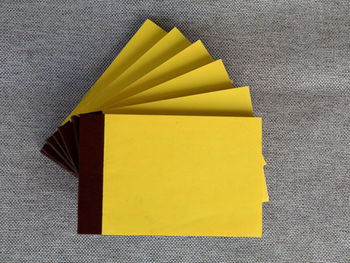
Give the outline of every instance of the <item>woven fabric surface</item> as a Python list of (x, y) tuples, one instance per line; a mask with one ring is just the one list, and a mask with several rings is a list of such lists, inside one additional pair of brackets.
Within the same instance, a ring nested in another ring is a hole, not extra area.
[[(158, 1), (152, 0), (124, 1), (100, 0), (53, 1), (35, 0), (1, 0), (0, 6), (0, 262), (350, 262), (350, 46), (350, 4), (349, 0), (333, 1), (317, 0), (276, 1), (226, 0)], [(255, 115), (263, 117), (263, 150), (267, 163), (265, 170), (271, 202), (264, 204), (263, 238), (167, 237), (131, 236), (93, 236), (77, 235), (77, 180), (40, 154), (39, 150), (45, 140), (63, 120), (116, 56), (147, 17), (168, 31), (175, 25), (192, 41), (201, 39), (215, 59), (222, 58), (236, 87), (250, 85)]]

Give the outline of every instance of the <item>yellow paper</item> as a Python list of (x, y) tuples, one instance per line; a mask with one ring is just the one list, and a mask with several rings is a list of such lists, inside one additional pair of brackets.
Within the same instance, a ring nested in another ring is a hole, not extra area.
[(108, 86), (104, 88), (103, 93), (97, 94), (89, 103), (90, 107), (92, 106), (96, 106), (100, 107), (107, 101), (114, 98), (116, 94), (135, 81), (172, 57), (187, 47), (191, 45), (191, 44), (181, 32), (176, 28), (174, 28), (145, 53), (139, 58), (127, 69), (119, 76), (114, 79)]
[(261, 118), (238, 117), (135, 115), (107, 115), (105, 117), (105, 135), (103, 189), (102, 235), (166, 235), (261, 236), (261, 199), (262, 181), (258, 179), (262, 164), (261, 153)]
[(202, 93), (218, 90), (227, 89), (232, 87), (232, 82), (229, 77), (221, 60), (217, 60), (187, 73), (139, 93), (115, 104), (117, 107), (131, 105), (153, 101), (161, 100), (178, 97)]
[(165, 31), (151, 21), (147, 19), (143, 25), (140, 28), (115, 59), (99, 79), (83, 98), (83, 99), (73, 111), (66, 119), (63, 124), (68, 121), (69, 121), (71, 116), (75, 114), (80, 113), (80, 108), (84, 107), (85, 103), (91, 99), (99, 92), (101, 88), (106, 86), (114, 80), (118, 76), (122, 73), (149, 49), (166, 35)]
[[(142, 114), (165, 115), (182, 115), (205, 116), (244, 116), (253, 117), (253, 111), (250, 94), (248, 85), (245, 87), (235, 88), (187, 96), (157, 101), (134, 105), (111, 109), (104, 110), (104, 113), (125, 114)], [(262, 167), (262, 173), (261, 177), (263, 182), (262, 201), (267, 203), (269, 200), (268, 192), (264, 173)], [(263, 161), (263, 162), (265, 166), (265, 161)]]

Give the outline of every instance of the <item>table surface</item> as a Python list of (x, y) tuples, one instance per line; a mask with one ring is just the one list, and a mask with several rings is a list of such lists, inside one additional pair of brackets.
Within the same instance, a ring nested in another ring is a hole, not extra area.
[[(337, 1), (268, 1), (226, 0), (158, 1), (154, 0), (132, 1), (106, 1), (80, 0), (76, 1), (4, 0), (0, 2), (0, 161), (0, 262), (350, 262), (350, 206), (349, 202), (350, 176), (350, 6), (349, 0)], [(263, 117), (263, 150), (267, 163), (265, 170), (271, 201), (263, 206), (263, 238), (170, 237), (130, 236), (85, 236), (76, 234), (77, 214), (77, 180), (40, 154), (39, 150), (45, 140), (73, 108), (106, 68), (146, 18), (150, 18), (168, 31), (175, 25), (192, 41), (201, 39), (215, 59), (222, 58), (236, 87), (250, 85), (255, 115)]]

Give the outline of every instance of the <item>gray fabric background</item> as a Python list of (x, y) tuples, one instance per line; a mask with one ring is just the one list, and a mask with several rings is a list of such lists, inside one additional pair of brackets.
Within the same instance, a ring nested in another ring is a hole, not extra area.
[[(350, 180), (350, 5), (349, 0), (337, 1), (300, 0), (296, 1), (199, 0), (185, 1), (95, 1), (91, 0), (65, 1), (27, 1), (1, 0), (0, 5), (0, 133), (0, 262), (350, 262), (349, 194)], [(255, 113), (263, 118), (263, 151), (268, 164), (265, 169), (271, 202), (264, 205), (263, 239), (245, 238), (89, 236), (76, 235), (77, 211), (77, 180), (38, 153), (46, 138), (74, 107), (83, 95), (101, 74), (142, 23), (148, 16), (167, 30), (177, 25), (192, 42), (201, 38), (215, 58), (222, 58), (236, 86), (250, 85)]]

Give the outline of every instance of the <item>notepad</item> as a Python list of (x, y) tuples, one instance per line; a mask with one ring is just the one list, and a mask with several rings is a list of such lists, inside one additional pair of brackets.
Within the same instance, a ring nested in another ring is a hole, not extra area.
[(261, 118), (254, 117), (249, 87), (235, 88), (221, 59), (213, 59), (200, 39), (192, 43), (176, 27), (167, 32), (147, 19), (98, 80), (57, 129), (46, 141), (40, 152), (79, 179), (78, 222), (78, 234), (126, 235), (232, 236), (258, 237), (262, 235), (262, 203), (269, 200), (264, 171), (265, 161), (262, 154)]
[[(81, 169), (79, 191), (79, 204), (83, 204), (86, 197), (99, 199), (93, 203), (103, 210), (93, 216), (88, 214), (96, 208), (79, 206), (79, 228), (81, 233), (95, 233), (99, 230), (92, 227), (99, 224), (93, 223), (91, 228), (96, 231), (90, 231), (88, 221), (100, 220), (101, 234), (156, 235), (184, 235), (257, 236), (261, 235), (261, 217), (250, 219), (250, 214), (259, 214), (261, 210), (261, 181), (258, 176), (262, 166), (261, 153), (261, 118), (187, 116), (109, 115), (90, 115), (81, 117)], [(89, 184), (90, 179), (98, 180), (102, 193), (96, 192), (96, 184)], [(228, 229), (220, 227), (226, 222), (236, 223)], [(214, 222), (218, 224), (218, 228), (211, 226), (214, 214), (218, 216)], [(226, 219), (234, 210), (236, 216), (231, 219)], [(180, 232), (179, 225), (188, 225)], [(201, 228), (196, 224), (197, 220), (201, 222)], [(191, 228), (188, 224), (195, 224)]]

